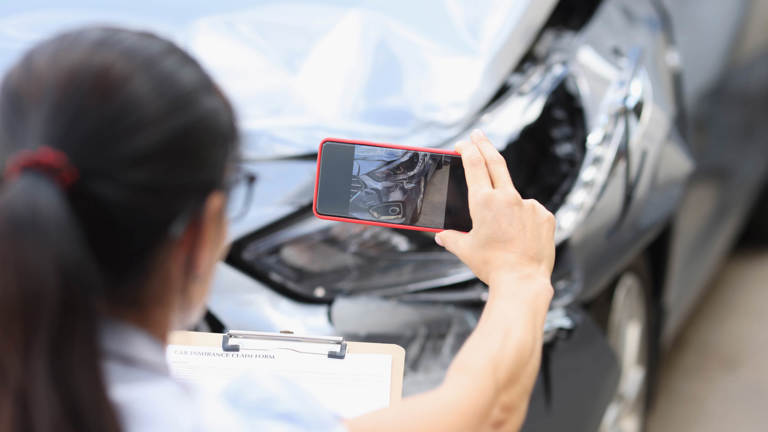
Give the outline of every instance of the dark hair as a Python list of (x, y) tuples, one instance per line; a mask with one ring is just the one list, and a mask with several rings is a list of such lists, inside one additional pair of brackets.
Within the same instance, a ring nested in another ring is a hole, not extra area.
[(111, 431), (120, 429), (116, 413), (109, 401), (101, 371), (98, 331), (100, 312), (105, 306), (138, 307), (150, 296), (141, 287), (155, 255), (167, 240), (174, 224), (194, 215), (210, 192), (221, 187), (236, 150), (237, 134), (231, 105), (196, 61), (172, 43), (148, 33), (98, 27), (68, 32), (34, 46), (6, 75), (0, 90), (0, 161), (4, 164), (20, 151), (47, 146), (64, 153), (79, 173), (79, 179), (67, 189), (43, 172), (29, 169), (0, 186), (0, 430), (49, 431)]

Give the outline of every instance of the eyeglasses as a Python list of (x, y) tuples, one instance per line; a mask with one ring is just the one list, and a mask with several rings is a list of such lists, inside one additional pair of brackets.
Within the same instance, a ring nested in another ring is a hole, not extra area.
[(231, 222), (241, 219), (247, 213), (251, 206), (255, 186), (257, 179), (257, 175), (239, 164), (230, 174), (225, 182), (225, 187), (228, 194), (227, 213), (228, 220)]

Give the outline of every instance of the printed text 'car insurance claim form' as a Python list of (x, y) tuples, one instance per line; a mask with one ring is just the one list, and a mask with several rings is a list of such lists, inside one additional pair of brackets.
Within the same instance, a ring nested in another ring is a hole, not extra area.
[(344, 359), (328, 358), (327, 351), (335, 348), (331, 345), (273, 341), (238, 341), (241, 346), (240, 352), (225, 352), (220, 347), (204, 346), (172, 345), (167, 346), (167, 359), (172, 374), (181, 380), (200, 387), (221, 387), (241, 377), (275, 376), (289, 380), (302, 388), (328, 409), (344, 418), (349, 418), (389, 406), (391, 386), (392, 355), (372, 353), (347, 353)]

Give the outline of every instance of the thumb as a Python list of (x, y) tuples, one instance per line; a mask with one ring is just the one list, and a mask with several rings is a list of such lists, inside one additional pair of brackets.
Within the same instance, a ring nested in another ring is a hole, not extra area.
[(435, 239), (436, 243), (441, 246), (453, 253), (456, 254), (457, 249), (459, 249), (459, 245), (463, 238), (467, 234), (458, 231), (452, 230), (446, 230), (440, 232), (436, 234)]

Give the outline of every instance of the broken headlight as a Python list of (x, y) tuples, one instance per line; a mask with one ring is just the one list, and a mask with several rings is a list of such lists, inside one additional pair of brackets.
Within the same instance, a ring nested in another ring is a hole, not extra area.
[(552, 212), (557, 211), (573, 185), (584, 157), (586, 136), (583, 110), (577, 97), (564, 81), (557, 86), (548, 97), (538, 119), (524, 127), (516, 139), (509, 143), (502, 153), (506, 160), (515, 186), (525, 198), (533, 198), (540, 202)]
[(425, 163), (427, 159), (427, 155), (414, 152), (407, 152), (399, 159), (367, 173), (368, 176), (379, 182), (404, 180), (412, 177), (414, 173), (418, 172)]
[(473, 279), (472, 272), (454, 256), (436, 245), (431, 234), (355, 224), (329, 222), (314, 218), (309, 212), (303, 212), (277, 226), (268, 227), (240, 240), (233, 245), (228, 260), (234, 265), (277, 289), (304, 300), (329, 301), (338, 295), (368, 293), (384, 296), (445, 286)]
[[(584, 72), (589, 66), (569, 64), (574, 60), (555, 60), (550, 64), (535, 64), (510, 77), (509, 89), (483, 115), (480, 125), (489, 137), (501, 147), (516, 186), (524, 197), (537, 199), (555, 214), (557, 222), (555, 237), (558, 244), (569, 238), (590, 212), (600, 197), (620, 148), (628, 143), (628, 126), (638, 122), (642, 112), (644, 93), (644, 74), (638, 66), (639, 53), (633, 53), (617, 65), (605, 63), (602, 68), (613, 73), (611, 77), (598, 79)], [(586, 81), (605, 90), (591, 96), (591, 121), (587, 119), (586, 111), (582, 104), (582, 91)], [(603, 59), (586, 48), (584, 56), (594, 62)]]

